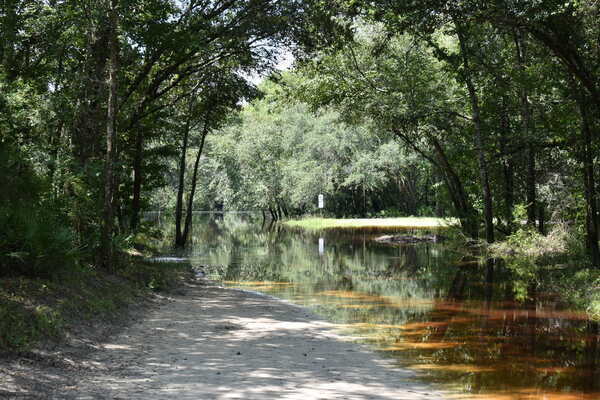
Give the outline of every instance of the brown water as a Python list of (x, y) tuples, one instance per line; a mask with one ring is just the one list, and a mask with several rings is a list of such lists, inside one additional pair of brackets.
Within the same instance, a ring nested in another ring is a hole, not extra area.
[(308, 307), (339, 325), (340, 329), (356, 337), (397, 361), (398, 365), (418, 371), (420, 378), (456, 390), (456, 398), (485, 399), (600, 399), (600, 338), (598, 325), (589, 321), (586, 314), (566, 308), (558, 295), (546, 292), (541, 285), (527, 303), (514, 302), (512, 294), (512, 282), (517, 279), (499, 265), (485, 267), (465, 261), (461, 254), (443, 243), (392, 247), (371, 241), (378, 232), (352, 231), (329, 231), (318, 235), (277, 227), (261, 227), (260, 222), (247, 217), (226, 216), (196, 222), (193, 235), (194, 243), (188, 255), (193, 265), (202, 267), (211, 277), (228, 285), (280, 297)]

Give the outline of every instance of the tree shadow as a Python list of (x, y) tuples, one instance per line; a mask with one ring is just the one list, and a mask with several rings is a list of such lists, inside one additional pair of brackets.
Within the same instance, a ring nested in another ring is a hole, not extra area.
[(298, 307), (252, 293), (211, 287), (205, 288), (190, 288), (187, 295), (164, 307), (148, 319), (127, 331), (95, 355), (95, 362), (103, 365), (108, 373), (88, 377), (83, 385), (66, 398), (88, 399), (119, 398), (151, 400), (173, 398), (180, 400), (197, 399), (267, 399), (284, 398), (333, 399), (337, 398), (382, 400), (397, 399), (433, 399), (442, 397), (441, 393), (413, 380), (414, 373), (393, 366), (392, 362), (335, 333), (331, 324)]

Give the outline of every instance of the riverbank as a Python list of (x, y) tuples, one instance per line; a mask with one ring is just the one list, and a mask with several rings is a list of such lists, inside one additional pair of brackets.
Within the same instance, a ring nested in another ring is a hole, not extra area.
[(393, 367), (390, 361), (336, 333), (336, 326), (321, 319), (304, 309), (274, 298), (199, 282), (187, 284), (182, 294), (166, 298), (151, 309), (143, 318), (116, 335), (109, 338), (84, 358), (66, 357), (63, 364), (50, 366), (15, 362), (21, 376), (27, 368), (55, 382), (43, 386), (24, 388), (12, 369), (16, 365), (3, 365), (1, 371), (4, 388), (32, 399), (167, 399), (299, 399), (441, 399), (443, 394), (411, 379), (414, 373)]
[(403, 217), (399, 218), (375, 218), (353, 219), (314, 218), (305, 218), (298, 220), (291, 220), (282, 222), (287, 226), (298, 227), (309, 230), (317, 230), (337, 228), (359, 229), (364, 228), (410, 228), (431, 229), (448, 227), (456, 222), (452, 219), (448, 219), (431, 217)]

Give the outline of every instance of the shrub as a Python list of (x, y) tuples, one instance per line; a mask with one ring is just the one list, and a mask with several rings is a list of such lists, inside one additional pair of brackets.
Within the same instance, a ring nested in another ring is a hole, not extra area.
[(5, 212), (0, 215), (0, 226), (6, 227), (0, 233), (0, 263), (2, 275), (21, 275), (33, 277), (43, 277), (47, 278), (55, 276), (65, 270), (73, 267), (77, 259), (78, 252), (74, 245), (74, 236), (71, 230), (62, 219), (53, 214), (52, 210), (29, 210), (19, 207), (12, 210), (10, 214)]
[(0, 175), (3, 189), (0, 193), (0, 259), (0, 276), (12, 276), (21, 275), (35, 277), (50, 277), (75, 265), (78, 252), (74, 244), (74, 236), (66, 216), (62, 213), (55, 200), (42, 197), (41, 193), (44, 193), (45, 181), (34, 172), (27, 162), (20, 159), (17, 152), (11, 152), (11, 147), (4, 143), (0, 145)]
[(522, 229), (510, 236), (503, 242), (492, 244), (488, 249), (492, 256), (502, 258), (513, 274), (512, 286), (517, 300), (527, 300), (529, 288), (533, 286), (543, 285), (545, 289), (560, 293), (562, 298), (581, 309), (585, 309), (593, 318), (600, 319), (600, 271), (585, 267), (589, 265), (579, 232), (570, 228), (566, 223), (556, 223), (546, 237), (531, 229)]

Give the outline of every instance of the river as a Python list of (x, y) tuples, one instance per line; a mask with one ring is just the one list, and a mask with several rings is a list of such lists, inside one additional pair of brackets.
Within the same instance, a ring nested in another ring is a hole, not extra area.
[(395, 360), (399, 366), (418, 371), (420, 379), (435, 383), (459, 393), (459, 398), (504, 399), (600, 399), (600, 341), (597, 324), (589, 321), (585, 313), (568, 309), (553, 293), (537, 293), (534, 299), (524, 303), (513, 301), (510, 272), (500, 267), (485, 268), (464, 258), (460, 251), (443, 242), (392, 246), (375, 242), (373, 238), (384, 233), (375, 229), (351, 230), (334, 230), (312, 233), (277, 225), (262, 225), (261, 218), (247, 214), (212, 214), (195, 217), (190, 248), (183, 254), (196, 267), (203, 269), (208, 277), (225, 285), (275, 296), (309, 308), (339, 325), (341, 330), (372, 346)]

